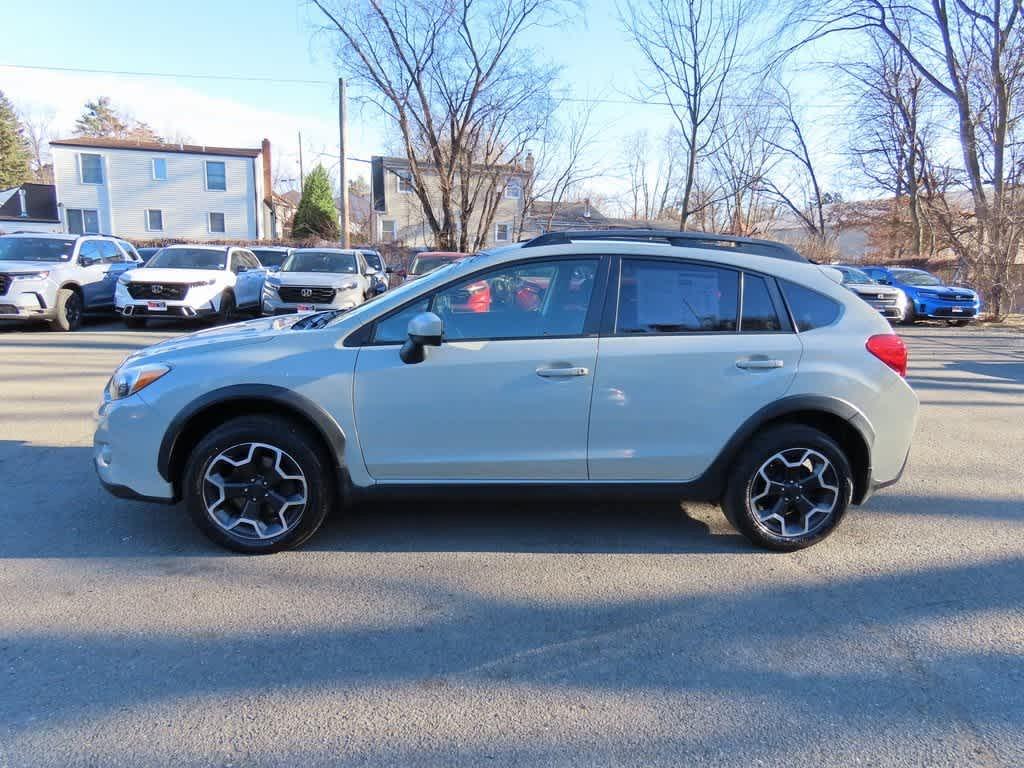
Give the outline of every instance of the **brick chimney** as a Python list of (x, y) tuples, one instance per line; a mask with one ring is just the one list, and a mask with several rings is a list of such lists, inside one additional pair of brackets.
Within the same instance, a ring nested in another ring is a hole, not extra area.
[(272, 168), (271, 145), (269, 140), (264, 138), (261, 144), (263, 171), (263, 182), (266, 202), (271, 205), (273, 200), (272, 175)]

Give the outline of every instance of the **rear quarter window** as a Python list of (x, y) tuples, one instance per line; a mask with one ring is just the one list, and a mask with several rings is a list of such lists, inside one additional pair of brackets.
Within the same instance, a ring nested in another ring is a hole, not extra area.
[(779, 280), (785, 298), (798, 330), (802, 332), (831, 325), (838, 319), (842, 310), (841, 305), (836, 301), (822, 294), (797, 284), (784, 280)]

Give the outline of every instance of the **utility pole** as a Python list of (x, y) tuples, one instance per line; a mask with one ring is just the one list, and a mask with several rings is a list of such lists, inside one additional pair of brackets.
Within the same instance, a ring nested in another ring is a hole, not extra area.
[(346, 86), (343, 78), (339, 78), (339, 129), (340, 141), (339, 174), (341, 205), (341, 227), (343, 248), (350, 248), (349, 219), (349, 198), (347, 182), (346, 165)]
[(304, 186), (304, 169), (303, 162), (302, 139), (301, 129), (298, 132), (298, 154), (299, 160), (300, 182), (300, 193)]

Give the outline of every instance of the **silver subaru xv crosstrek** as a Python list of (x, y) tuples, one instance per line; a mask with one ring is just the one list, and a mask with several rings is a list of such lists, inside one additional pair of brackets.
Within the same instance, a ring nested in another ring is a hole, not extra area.
[(919, 401), (905, 380), (907, 349), (880, 314), (842, 286), (839, 272), (810, 263), (787, 246), (772, 242), (697, 233), (625, 230), (552, 233), (461, 260), (352, 308), (257, 320), (168, 340), (131, 355), (113, 374), (99, 410), (92, 455), (102, 483), (115, 495), (183, 505), (211, 539), (238, 552), (265, 553), (299, 545), (313, 535), (328, 513), (355, 499), (455, 494), (652, 495), (718, 502), (734, 527), (758, 545), (779, 550), (804, 548), (831, 534), (848, 510), (901, 477), (910, 447)]

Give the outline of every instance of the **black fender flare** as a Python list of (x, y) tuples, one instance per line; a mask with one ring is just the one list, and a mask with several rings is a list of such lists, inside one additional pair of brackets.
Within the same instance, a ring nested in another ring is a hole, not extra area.
[(172, 484), (176, 482), (172, 470), (172, 461), (181, 436), (193, 418), (212, 407), (242, 401), (261, 401), (282, 406), (300, 414), (317, 430), (331, 451), (333, 459), (340, 468), (344, 465), (345, 433), (335, 419), (317, 403), (293, 390), (278, 386), (263, 384), (239, 384), (213, 390), (196, 398), (183, 407), (171, 421), (164, 433), (158, 453), (158, 470), (162, 478)]

